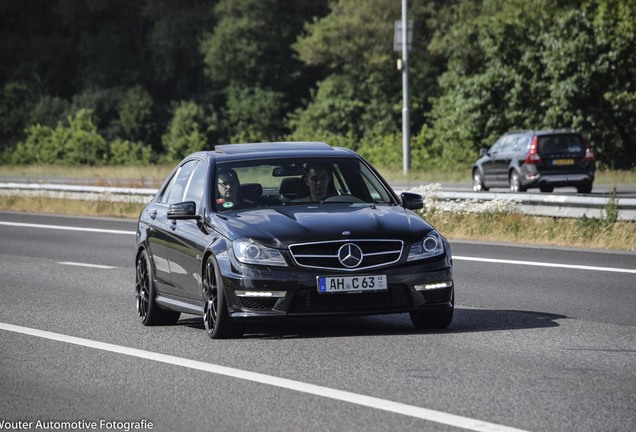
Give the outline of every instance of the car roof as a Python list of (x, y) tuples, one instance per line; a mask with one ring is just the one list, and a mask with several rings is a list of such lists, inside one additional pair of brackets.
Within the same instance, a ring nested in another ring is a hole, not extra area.
[(522, 134), (527, 135), (535, 135), (539, 136), (559, 134), (580, 134), (576, 130), (572, 129), (554, 129), (552, 130), (519, 130), (511, 131), (505, 134), (506, 135)]
[(215, 159), (219, 161), (247, 160), (252, 159), (274, 159), (284, 157), (356, 157), (356, 154), (350, 150), (338, 147), (333, 147), (323, 142), (265, 142), (261, 143), (228, 144), (216, 145), (214, 151), (198, 152), (210, 159)]

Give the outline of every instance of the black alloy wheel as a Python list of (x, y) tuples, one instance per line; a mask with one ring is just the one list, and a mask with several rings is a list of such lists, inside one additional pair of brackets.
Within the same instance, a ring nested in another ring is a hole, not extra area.
[(144, 250), (137, 256), (136, 267), (136, 278), (135, 291), (137, 315), (141, 322), (146, 326), (166, 324), (167, 325), (176, 323), (179, 319), (180, 313), (166, 310), (160, 308), (155, 301), (155, 294), (154, 281), (149, 259), (146, 251)]
[(237, 338), (243, 336), (243, 325), (234, 321), (229, 316), (226, 304), (220, 272), (216, 263), (211, 255), (207, 260), (203, 272), (203, 298), (204, 304), (203, 319), (206, 332), (211, 339), (218, 339)]
[(449, 327), (452, 321), (454, 313), (454, 291), (451, 298), (451, 305), (450, 309), (439, 311), (431, 310), (433, 311), (419, 310), (413, 311), (409, 313), (412, 324), (418, 330), (443, 330)]
[(410, 312), (410, 318), (413, 325), (417, 330), (443, 330), (450, 326), (453, 318), (454, 308), (447, 311), (440, 312), (436, 311), (414, 311)]

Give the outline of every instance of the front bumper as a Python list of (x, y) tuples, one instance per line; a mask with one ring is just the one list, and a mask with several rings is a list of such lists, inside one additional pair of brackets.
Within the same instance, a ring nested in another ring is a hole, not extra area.
[[(373, 292), (335, 293), (319, 293), (317, 287), (317, 276), (342, 276), (346, 274), (330, 271), (310, 270), (295, 268), (258, 268), (254, 266), (244, 266), (237, 268), (240, 264), (234, 260), (221, 265), (225, 292), (230, 316), (235, 319), (248, 320), (289, 317), (299, 317), (341, 315), (368, 315), (402, 313), (425, 309), (448, 310), (453, 309), (454, 289), (452, 274), (452, 267), (447, 257), (443, 256), (436, 261), (417, 264), (404, 264), (361, 274), (383, 274), (387, 276), (388, 290)], [(423, 289), (422, 285), (432, 285), (447, 282), (447, 287)]]

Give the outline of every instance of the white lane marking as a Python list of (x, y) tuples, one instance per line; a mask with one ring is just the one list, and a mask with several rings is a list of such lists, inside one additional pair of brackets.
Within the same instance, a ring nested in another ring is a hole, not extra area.
[(111, 269), (118, 268), (114, 266), (102, 265), (74, 262), (59, 262), (57, 263), (63, 265), (76, 266), (93, 268), (104, 269)]
[[(636, 269), (630, 269), (606, 267), (589, 266), (539, 262), (498, 259), (484, 258), (477, 257), (457, 256), (453, 255), (453, 259), (469, 261), (520, 265), (546, 267), (575, 269), (621, 273), (636, 274)], [(52, 229), (78, 231), (133, 235), (137, 234), (133, 231), (113, 230), (52, 225), (33, 224), (13, 222), (8, 222), (0, 221), (0, 225)]]
[(8, 331), (111, 352), (216, 374), (250, 381), (305, 393), (407, 416), (478, 432), (527, 432), (520, 429), (505, 426), (470, 418), (382, 399), (330, 388), (272, 376), (168, 355), (111, 344), (35, 329), (0, 322), (0, 329)]
[(636, 269), (589, 266), (554, 263), (526, 261), (521, 261), (502, 259), (483, 258), (477, 257), (457, 256), (453, 255), (453, 259), (469, 261), (506, 264), (532, 266), (574, 269), (597, 271), (612, 272), (636, 274)]
[(132, 231), (117, 230), (92, 228), (76, 227), (56, 225), (35, 224), (14, 222), (10, 222), (0, 221), (0, 225), (22, 227), (32, 228), (49, 229), (63, 230), (74, 231), (93, 232), (102, 233), (117, 234), (132, 235), (136, 235), (136, 232)]

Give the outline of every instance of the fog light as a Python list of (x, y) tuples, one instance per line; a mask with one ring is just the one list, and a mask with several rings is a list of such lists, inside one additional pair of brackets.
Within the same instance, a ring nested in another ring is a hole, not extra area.
[(425, 284), (414, 285), (415, 290), (417, 291), (421, 291), (435, 289), (448, 288), (452, 286), (453, 282), (451, 281), (443, 281), (445, 282), (441, 282)]
[(244, 290), (239, 291), (238, 290), (234, 293), (238, 297), (285, 297), (287, 292), (285, 291), (242, 291)]

